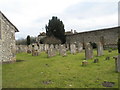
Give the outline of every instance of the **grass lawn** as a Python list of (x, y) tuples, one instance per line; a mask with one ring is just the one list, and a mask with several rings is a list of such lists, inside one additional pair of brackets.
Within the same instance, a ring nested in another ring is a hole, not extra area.
[[(82, 53), (78, 53), (75, 55), (73, 55), (68, 52), (67, 56), (65, 57), (60, 56), (58, 55), (54, 57), (48, 58), (47, 59), (47, 54), (43, 52), (38, 56), (33, 56), (30, 54), (23, 53), (17, 54), (17, 60), (23, 60), (25, 61), (8, 64), (3, 64), (2, 68), (3, 82), (3, 88), (107, 88), (102, 86), (102, 83), (105, 81), (115, 82), (115, 85), (111, 88), (118, 88), (118, 73), (115, 72), (115, 65), (114, 60), (112, 57), (117, 55), (117, 50), (115, 50), (110, 53), (108, 51), (104, 51), (104, 56), (97, 57), (96, 55), (96, 51), (94, 49), (94, 58), (90, 60), (88, 60), (88, 65), (83, 67), (81, 64), (83, 63), (81, 62), (85, 59), (84, 50)], [(99, 63), (93, 63), (93, 61), (96, 57), (97, 58), (99, 59)], [(110, 60), (106, 60), (104, 59), (108, 56), (110, 56)]]

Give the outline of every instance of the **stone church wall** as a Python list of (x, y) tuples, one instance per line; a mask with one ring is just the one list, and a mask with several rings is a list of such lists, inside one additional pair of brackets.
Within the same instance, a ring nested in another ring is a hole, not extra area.
[(0, 61), (7, 62), (16, 61), (16, 54), (15, 56), (16, 52), (15, 37), (15, 32), (17, 31), (15, 27), (12, 25), (10, 21), (8, 21), (8, 20), (1, 12), (0, 14), (0, 54), (1, 60)]
[(66, 43), (80, 43), (78, 42), (84, 43), (91, 42), (96, 43), (97, 42), (101, 42), (105, 45), (112, 45), (113, 43), (113, 45), (117, 44), (118, 36), (118, 30), (120, 27), (113, 27), (115, 28), (111, 28), (98, 30), (93, 31), (83, 32), (71, 35), (67, 35), (66, 38)]

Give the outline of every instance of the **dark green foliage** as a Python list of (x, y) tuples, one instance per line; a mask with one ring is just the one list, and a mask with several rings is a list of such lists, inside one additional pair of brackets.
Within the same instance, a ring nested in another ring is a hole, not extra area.
[(120, 53), (120, 37), (118, 40), (118, 53)]
[(30, 36), (28, 34), (27, 39), (27, 45), (30, 45), (31, 41), (30, 40)]
[(94, 43), (90, 42), (91, 46), (92, 44), (93, 49), (97, 48), (97, 47), (96, 43)]
[(65, 32), (64, 25), (62, 21), (61, 22), (59, 18), (58, 20), (58, 18), (53, 16), (51, 20), (50, 19), (48, 25), (45, 26), (46, 30), (46, 35), (49, 36), (54, 36), (62, 41), (62, 43), (65, 43), (66, 39), (65, 38)]

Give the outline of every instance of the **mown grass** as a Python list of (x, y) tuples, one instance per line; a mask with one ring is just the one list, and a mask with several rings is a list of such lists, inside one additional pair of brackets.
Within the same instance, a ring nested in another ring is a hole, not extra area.
[[(88, 60), (88, 65), (83, 67), (81, 64), (82, 62), (85, 58), (84, 51), (82, 53), (78, 53), (75, 55), (71, 55), (69, 51), (66, 57), (63, 57), (58, 55), (54, 57), (48, 58), (47, 59), (47, 54), (43, 52), (38, 56), (33, 56), (30, 54), (23, 53), (17, 54), (17, 60), (25, 60), (22, 62), (18, 62), (11, 64), (3, 64), (3, 74), (2, 72), (3, 78), (3, 88), (106, 88), (102, 86), (102, 82), (106, 81), (115, 82), (115, 85), (111, 88), (118, 88), (118, 73), (115, 72), (115, 65), (114, 60), (112, 57), (117, 55), (117, 51), (115, 50), (110, 53), (106, 50), (105, 52), (104, 50), (104, 56), (97, 57), (96, 55), (96, 51), (94, 49), (94, 58), (90, 60)], [(99, 63), (93, 63), (93, 61), (96, 57), (97, 58), (99, 59)], [(106, 60), (104, 59), (108, 56), (110, 56), (110, 60)]]

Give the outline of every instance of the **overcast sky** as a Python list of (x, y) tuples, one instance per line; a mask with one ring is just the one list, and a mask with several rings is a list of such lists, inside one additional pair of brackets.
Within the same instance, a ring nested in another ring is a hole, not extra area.
[(52, 17), (52, 16), (56, 16), (61, 20), (62, 20), (65, 26), (65, 31), (69, 31), (72, 29), (77, 31), (78, 32), (82, 32), (91, 30), (95, 30), (105, 28), (109, 28), (118, 26), (118, 1), (120, 0), (0, 0), (0, 9), (11, 22), (18, 28), (20, 32), (17, 32), (16, 35), (16, 39), (25, 38), (27, 37), (27, 35), (33, 36), (37, 36), (40, 32), (45, 32), (45, 26)]

